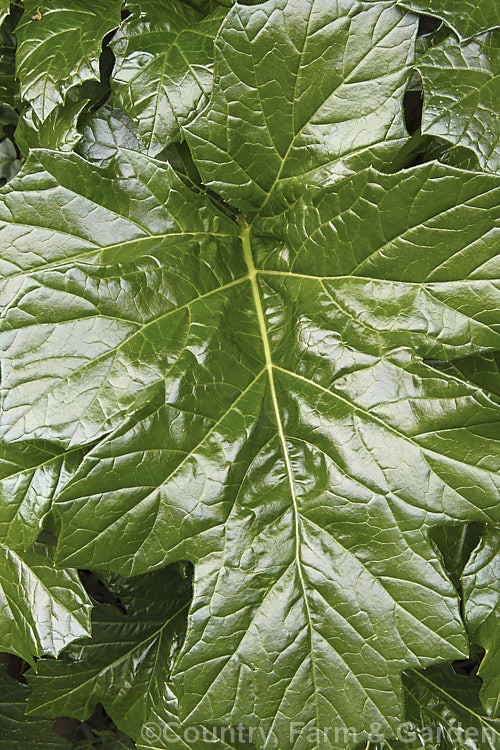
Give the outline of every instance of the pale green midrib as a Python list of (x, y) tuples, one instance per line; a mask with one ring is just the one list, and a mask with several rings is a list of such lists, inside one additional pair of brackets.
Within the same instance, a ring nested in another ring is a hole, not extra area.
[(265, 368), (268, 375), (271, 396), (277, 429), (287, 473), (293, 507), (295, 539), (295, 555), (298, 573), (303, 595), (309, 633), (311, 661), (311, 672), (314, 694), (314, 701), (316, 709), (316, 717), (319, 724), (318, 693), (316, 685), (313, 642), (312, 637), (313, 630), (312, 621), (307, 595), (300, 554), (300, 535), (299, 510), (294, 488), (293, 475), (280, 413), (274, 376), (273, 365), (269, 340), (257, 279), (257, 272), (252, 253), (250, 238), (251, 227), (242, 218), (240, 219), (242, 248), (247, 269), (263, 347), (265, 362)]

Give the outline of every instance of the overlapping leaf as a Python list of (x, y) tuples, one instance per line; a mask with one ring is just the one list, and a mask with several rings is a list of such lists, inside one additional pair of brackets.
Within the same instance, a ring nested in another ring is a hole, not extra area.
[(0, 104), (14, 107), (17, 102), (17, 87), (15, 79), (15, 68), (14, 64), (15, 58), (15, 41), (11, 29), (8, 24), (0, 24)]
[(230, 203), (246, 211), (253, 211), (270, 198), (275, 188), (290, 180), (326, 183), (349, 170), (360, 169), (368, 163), (389, 163), (406, 137), (400, 100), (410, 74), (417, 23), (416, 17), (398, 10), (389, 3), (370, 4), (351, 0), (300, 2), (271, 0), (258, 6), (235, 5), (226, 17), (215, 45), (215, 84), (209, 107), (187, 128), (186, 136), (204, 181)]
[(38, 663), (36, 672), (28, 677), (33, 690), (28, 706), (28, 714), (49, 717), (70, 716), (83, 720), (90, 718), (97, 702), (102, 703), (108, 714), (119, 727), (134, 739), (140, 738), (142, 728), (153, 708), (160, 712), (163, 703), (167, 701), (167, 686), (173, 662), (184, 634), (187, 606), (190, 600), (189, 585), (180, 581), (178, 575), (169, 571), (162, 571), (130, 581), (115, 579), (115, 588), (126, 613), (111, 604), (96, 604), (92, 618), (92, 639), (88, 639), (80, 645), (75, 644), (66, 651), (66, 655), (58, 660), (43, 660)]
[(122, 0), (87, 0), (83, 4), (74, 1), (47, 0), (37, 14), (37, 4), (26, 4), (24, 14), (16, 29), (18, 44), (16, 55), (16, 72), (20, 82), (22, 98), (31, 104), (37, 117), (42, 121), (46, 119), (56, 106), (63, 103), (70, 88), (85, 81), (99, 78), (99, 60), (104, 36), (119, 25)]
[(455, 526), (447, 526), (438, 527), (432, 531), (431, 537), (443, 561), (443, 566), (456, 588), (457, 592), (462, 593), (462, 576), (464, 568), (481, 537), (481, 529), (479, 524), (462, 524)]
[(485, 391), (490, 393), (496, 397), (500, 396), (500, 352), (493, 352), (492, 354), (460, 359), (455, 361), (454, 365), (461, 374), (467, 379), (476, 384)]
[(21, 684), (8, 676), (4, 669), (0, 667), (0, 748), (7, 750), (60, 750), (71, 748), (71, 743), (54, 733), (51, 728), (52, 722), (41, 719), (25, 716), (26, 701), (30, 691), (26, 685)]
[(166, 3), (162, 0), (150, 0), (146, 3), (128, 2), (132, 16), (126, 21), (113, 44), (116, 63), (112, 78), (112, 86), (116, 102), (136, 123), (141, 144), (150, 155), (156, 155), (172, 141), (180, 138), (181, 126), (187, 124), (205, 103), (212, 84), (214, 39), (225, 13), (224, 9), (215, 10), (209, 17), (202, 19), (201, 14), (192, 7), (176, 2)]
[(481, 700), (489, 715), (494, 718), (500, 718), (500, 677), (498, 667), (500, 655), (500, 529), (490, 531), (473, 555), (464, 571), (464, 590), (466, 618), (472, 640), (485, 648), (486, 653), (479, 669), (479, 674), (484, 683), (481, 693)]
[(494, 172), (500, 170), (500, 127), (498, 121), (498, 103), (500, 99), (500, 33), (493, 32), (480, 38), (461, 44), (451, 35), (439, 45), (429, 50), (418, 62), (418, 68), (422, 76), (424, 89), (424, 102), (422, 131), (430, 134), (441, 137), (455, 144), (467, 147), (477, 155), (481, 167)]
[(3, 23), (3, 22), (8, 15), (10, 11), (10, 0), (0, 0), (0, 24)]
[(14, 144), (10, 139), (6, 138), (0, 142), (0, 180), (8, 181), (14, 177), (21, 167), (21, 163), (17, 156), (17, 152)]
[(496, 0), (396, 0), (403, 6), (409, 8), (418, 13), (433, 15), (441, 19), (448, 25), (452, 27), (461, 38), (468, 38), (500, 26), (500, 7)]
[(43, 122), (39, 121), (32, 108), (28, 108), (21, 117), (17, 126), (15, 133), (16, 144), (25, 158), (28, 154), (30, 149), (41, 148), (50, 148), (62, 151), (73, 149), (82, 137), (77, 128), (78, 120), (84, 107), (89, 103), (87, 99), (68, 102), (53, 109), (49, 115)]
[(185, 738), (178, 719), (177, 702), (172, 690), (170, 673), (184, 636), (187, 610), (191, 595), (189, 581), (174, 570), (170, 569), (129, 580), (109, 575), (106, 582), (118, 596), (125, 613), (110, 604), (95, 605), (93, 616), (93, 637), (78, 645), (72, 645), (58, 661), (43, 660), (38, 663), (37, 672), (27, 675), (33, 692), (29, 699), (27, 711), (29, 715), (56, 718), (63, 715), (85, 720), (91, 715), (97, 701), (101, 703), (117, 726), (137, 741), (140, 747), (170, 748), (174, 744), (180, 748), (202, 750), (207, 744), (215, 750), (231, 750), (231, 745), (208, 732), (200, 733), (200, 740)]
[(500, 746), (500, 727), (485, 716), (479, 701), (480, 680), (473, 676), (468, 677), (455, 674), (451, 665), (444, 665), (419, 672), (412, 671), (404, 675), (404, 684), (406, 703), (406, 719), (400, 728), (400, 738), (383, 743), (381, 747), (391, 750), (413, 750), (438, 747), (442, 750), (454, 750), (458, 747), (466, 747), (472, 750), (498, 750)]
[[(417, 20), (387, 4), (310, 2), (310, 20), (303, 25), (304, 3), (278, 1), (231, 9), (218, 38), (216, 72), (210, 104), (186, 130), (201, 176), (227, 200), (251, 215), (232, 214), (200, 188), (193, 192), (168, 164), (119, 148), (104, 168), (92, 166), (76, 156), (39, 151), (3, 194), (0, 217), (9, 246), (4, 254), (6, 312), (2, 323), (4, 440), (13, 444), (43, 439), (67, 449), (99, 441), (57, 495), (58, 563), (137, 574), (183, 558), (195, 563), (195, 584), (188, 631), (175, 674), (181, 717), (187, 724), (245, 725), (262, 730), (284, 750), (340, 745), (327, 732), (342, 729), (350, 743), (377, 725), (384, 734), (395, 732), (403, 713), (401, 671), (465, 655), (468, 647), (455, 592), (428, 537), (433, 526), (471, 521), (499, 523), (498, 405), (476, 387), (425, 364), (423, 357), (450, 360), (500, 348), (497, 234), (500, 178), (433, 163), (389, 176), (368, 168), (341, 179), (338, 174), (389, 160), (405, 137), (400, 100), (409, 72)], [(292, 742), (290, 721), (300, 727)]]
[(119, 148), (126, 148), (134, 150), (139, 150), (138, 142), (133, 123), (127, 115), (120, 109), (107, 103), (86, 120), (82, 129), (82, 141), (75, 150), (87, 160), (102, 166), (107, 166), (116, 154)]
[(35, 656), (49, 655), (56, 656), (68, 645), (75, 640), (90, 633), (90, 616), (91, 604), (74, 570), (58, 570), (54, 567), (52, 546), (37, 543), (28, 550), (23, 552), (11, 550), (2, 544), (0, 548), (0, 649), (17, 655), (32, 664)]
[(50, 511), (53, 497), (59, 485), (64, 483), (65, 479), (74, 472), (82, 457), (82, 452), (77, 450), (63, 454), (52, 446), (23, 443), (12, 445), (0, 444), (0, 535), (3, 543), (12, 549), (25, 550), (34, 543), (42, 530), (44, 522)]

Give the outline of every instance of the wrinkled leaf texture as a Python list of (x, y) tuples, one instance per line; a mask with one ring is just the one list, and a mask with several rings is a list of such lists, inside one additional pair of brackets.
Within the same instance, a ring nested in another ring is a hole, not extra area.
[(32, 106), (36, 115), (42, 123), (57, 106), (64, 102), (68, 91), (75, 86), (89, 80), (99, 80), (99, 61), (103, 37), (118, 26), (120, 21), (121, 0), (87, 0), (83, 3), (57, 0), (46, 0), (40, 11), (41, 18), (37, 18), (36, 5), (27, 3), (22, 17), (15, 30), (18, 43), (16, 54), (16, 74), (20, 82), (22, 98)]
[(381, 745), (389, 750), (414, 750), (418, 748), (433, 747), (442, 750), (454, 750), (458, 747), (467, 747), (471, 750), (497, 750), (500, 746), (500, 730), (498, 725), (484, 717), (479, 695), (481, 681), (475, 676), (458, 676), (450, 665), (440, 665), (421, 672), (412, 671), (403, 677), (406, 703), (406, 719), (401, 728), (401, 738), (387, 741)]
[(498, 103), (500, 99), (500, 33), (494, 32), (460, 45), (452, 35), (438, 46), (432, 48), (419, 60), (418, 68), (422, 76), (424, 89), (424, 106), (422, 126), (423, 132), (444, 138), (459, 146), (465, 146), (476, 154), (482, 168), (494, 172), (500, 170), (500, 133), (498, 125)]
[[(2, 432), (9, 450), (33, 441), (50, 441), (54, 473), (62, 451), (89, 450), (86, 457), (42, 503), (18, 493), (19, 512), (28, 505), (35, 529), (53, 501), (59, 526), (58, 563), (137, 575), (185, 558), (195, 564), (194, 594), (187, 633), (174, 676), (181, 719), (190, 724), (243, 724), (270, 732), (283, 750), (291, 746), (289, 722), (303, 722), (294, 750), (316, 746), (309, 732), (349, 727), (352, 742), (376, 722), (387, 735), (393, 733), (403, 713), (402, 671), (465, 656), (468, 648), (457, 596), (428, 537), (433, 527), (460, 522), (498, 523), (498, 404), (478, 388), (423, 361), (465, 358), (500, 348), (498, 265), (499, 178), (432, 163), (394, 174), (382, 174), (407, 138), (401, 101), (411, 73), (418, 19), (390, 3), (271, 0), (260, 5), (232, 7), (216, 40), (212, 96), (202, 113), (181, 127), (204, 183), (236, 209), (231, 214), (203, 191), (192, 191), (169, 164), (117, 146), (101, 168), (71, 154), (35, 151), (22, 173), (3, 190), (0, 217), (5, 246), (2, 258)], [(63, 101), (62, 85), (49, 85), (48, 109)]]
[(484, 538), (481, 545), (476, 549), (464, 572), (464, 590), (466, 619), (473, 641), (484, 647), (486, 652), (478, 672), (484, 683), (481, 694), (483, 704), (490, 716), (496, 719), (500, 718), (500, 678), (498, 668), (500, 648), (500, 557), (499, 553), (500, 543), (500, 531), (492, 529)]
[(439, 18), (452, 28), (462, 38), (469, 38), (500, 26), (500, 6), (496, 0), (398, 0), (401, 5), (418, 13), (428, 14)]

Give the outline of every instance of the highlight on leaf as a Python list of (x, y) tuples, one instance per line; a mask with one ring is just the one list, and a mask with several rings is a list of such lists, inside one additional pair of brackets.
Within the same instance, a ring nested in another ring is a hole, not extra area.
[(38, 742), (32, 747), (134, 747), (146, 749), (297, 750), (376, 748), (499, 748), (499, 496), (500, 208), (497, 10), (492, 1), (450, 3), (445, 0), (271, 0), (249, 4), (200, 0), (52, 1), (0, 10), (0, 307), (0, 646), (21, 664), (19, 674), (0, 675), (0, 689), (15, 696), (0, 713), (6, 743)]

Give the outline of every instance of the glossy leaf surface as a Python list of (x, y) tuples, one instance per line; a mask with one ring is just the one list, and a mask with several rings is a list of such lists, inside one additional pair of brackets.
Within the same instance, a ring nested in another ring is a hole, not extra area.
[(454, 365), (465, 378), (476, 384), (482, 389), (498, 397), (500, 396), (500, 352), (495, 352), (491, 354), (460, 359), (455, 361)]
[(500, 530), (491, 530), (473, 555), (465, 570), (463, 582), (467, 624), (473, 641), (484, 647), (486, 652), (478, 672), (484, 683), (481, 693), (481, 699), (484, 707), (489, 715), (496, 719), (500, 718), (500, 676), (499, 672), (500, 650)]
[(83, 3), (76, 3), (69, 0), (65, 3), (60, 0), (47, 0), (37, 15), (36, 5), (27, 4), (22, 18), (16, 29), (18, 44), (16, 56), (16, 74), (20, 81), (22, 98), (31, 104), (40, 121), (45, 120), (57, 105), (62, 104), (69, 89), (74, 86), (90, 79), (99, 80), (99, 61), (103, 38), (120, 24), (121, 0), (87, 0)]
[(16, 143), (24, 158), (28, 155), (30, 149), (41, 148), (54, 148), (61, 151), (72, 150), (82, 137), (78, 130), (78, 119), (89, 100), (83, 99), (57, 106), (43, 122), (39, 121), (32, 108), (27, 109), (20, 118), (15, 133)]
[(17, 103), (18, 92), (15, 77), (15, 41), (11, 30), (8, 23), (0, 24), (0, 104), (14, 107)]
[(113, 45), (116, 62), (112, 79), (112, 87), (116, 102), (136, 123), (141, 144), (149, 155), (156, 155), (173, 140), (179, 140), (182, 126), (188, 123), (205, 104), (212, 85), (214, 39), (225, 13), (224, 8), (214, 12), (210, 17), (202, 19), (200, 14), (191, 7), (173, 1), (166, 6), (164, 0), (150, 0), (146, 3), (127, 3), (133, 13), (123, 26)]
[[(123, 417), (140, 403), (144, 404), (164, 390), (164, 375), (182, 352), (189, 325), (187, 305), (194, 297), (207, 295), (245, 275), (244, 261), (238, 246), (237, 225), (218, 212), (209, 200), (188, 190), (170, 167), (128, 150), (120, 161), (116, 180), (74, 155), (39, 150), (29, 163), (27, 174), (4, 189), (2, 229), (7, 246), (2, 258), (4, 317), (3, 342), (10, 352), (3, 365), (3, 419), (6, 440), (47, 439), (49, 435), (66, 447), (90, 443), (123, 421)], [(224, 262), (211, 268), (218, 241), (224, 241), (226, 252), (235, 256), (233, 267)], [(76, 267), (75, 285), (68, 297), (67, 273), (74, 273), (61, 263), (72, 258), (85, 264)], [(130, 261), (118, 271), (114, 266), (91, 266), (103, 259)], [(171, 256), (165, 268), (149, 255)], [(46, 289), (48, 305), (43, 309), (41, 287)], [(112, 305), (106, 310), (98, 309), (105, 298)], [(132, 258), (145, 254), (144, 262), (130, 263)], [(185, 266), (189, 266), (189, 278), (181, 280)], [(81, 356), (75, 358), (75, 344), (81, 347)], [(153, 299), (149, 291), (152, 285), (157, 291)]]
[(477, 677), (459, 675), (455, 673), (451, 665), (443, 665), (420, 672), (412, 671), (403, 676), (406, 706), (406, 719), (400, 728), (400, 738), (382, 743), (379, 747), (395, 750), (425, 750), (429, 749), (454, 750), (459, 747), (466, 747), (470, 750), (498, 750), (500, 746), (500, 727), (485, 716), (479, 700), (480, 681)]
[[(167, 165), (129, 151), (114, 160), (116, 179), (70, 155), (37, 154), (39, 161), (5, 195), (12, 218), (21, 217), (26, 186), (37, 178), (40, 217), (47, 199), (52, 207), (47, 237), (53, 237), (64, 215), (65, 257), (36, 258), (28, 274), (14, 277), (18, 303), (4, 318), (4, 419), (8, 440), (49, 437), (67, 446), (95, 439), (115, 425), (117, 430), (93, 449), (56, 501), (62, 523), (58, 559), (67, 564), (137, 573), (185, 557), (196, 561), (196, 592), (189, 637), (177, 669), (182, 713), (193, 722), (253, 723), (257, 717), (282, 740), (287, 716), (321, 725), (341, 721), (353, 726), (383, 720), (387, 732), (399, 716), (399, 671), (464, 654), (466, 648), (455, 595), (426, 537), (429, 528), (446, 520), (498, 520), (494, 489), (498, 480), (494, 435), (499, 413), (476, 389), (425, 366), (416, 353), (450, 356), (497, 344), (495, 256), (490, 244), (498, 179), (430, 164), (398, 176), (365, 171), (327, 190), (304, 191), (284, 216), (256, 222), (254, 233), (220, 214), (203, 195), (190, 193)], [(463, 213), (478, 212), (469, 229), (440, 244), (440, 237)], [(252, 663), (244, 706), (234, 702), (243, 663)], [(357, 675), (345, 703), (326, 675), (348, 680), (351, 672)], [(407, 266), (408, 241), (419, 245), (419, 263)], [(356, 644), (374, 637), (377, 645), (366, 659)], [(269, 655), (282, 647), (288, 651), (283, 667)], [(388, 666), (388, 676), (376, 676), (374, 661)], [(57, 213), (53, 184), (65, 210)], [(492, 457), (475, 468), (473, 455)], [(293, 613), (284, 635), (282, 624), (290, 607)], [(355, 629), (344, 629), (358, 611)], [(379, 529), (380, 543), (373, 543), (373, 528)], [(258, 647), (255, 627), (266, 640)], [(375, 232), (370, 210), (381, 223)], [(154, 286), (155, 298), (140, 294)], [(40, 381), (41, 360), (48, 378)], [(319, 691), (328, 697), (315, 706)]]
[(68, 570), (58, 570), (54, 567), (52, 547), (38, 543), (25, 552), (14, 551), (4, 546), (0, 546), (0, 649), (17, 655), (33, 665), (33, 657), (45, 655), (56, 656), (69, 644), (76, 639), (90, 633), (90, 616), (91, 604), (81, 584), (76, 571)]
[(60, 716), (71, 716), (84, 721), (91, 716), (97, 703), (101, 703), (117, 726), (133, 738), (138, 738), (152, 708), (159, 710), (167, 698), (167, 686), (173, 662), (184, 636), (187, 606), (190, 600), (189, 585), (170, 571), (161, 571), (131, 580), (115, 578), (114, 587), (125, 612), (110, 604), (96, 604), (92, 617), (92, 638), (70, 647), (60, 660), (39, 660), (36, 672), (29, 674), (29, 684), (34, 689), (28, 704), (28, 714), (56, 718)]
[(87, 160), (101, 166), (105, 166), (110, 163), (120, 148), (139, 150), (139, 146), (133, 123), (127, 115), (120, 109), (108, 104), (102, 107), (85, 120), (82, 129), (82, 140), (75, 150)]
[(496, 0), (401, 0), (400, 4), (418, 13), (433, 15), (441, 19), (454, 30), (462, 38), (468, 38), (500, 26), (500, 7)]
[[(204, 729), (199, 740), (185, 735), (179, 721), (177, 703), (170, 680), (171, 669), (184, 638), (187, 610), (191, 597), (190, 582), (177, 571), (170, 569), (131, 579), (110, 575), (105, 577), (106, 584), (118, 596), (122, 611), (112, 604), (95, 605), (92, 619), (93, 637), (70, 647), (58, 661), (42, 660), (28, 677), (33, 692), (29, 699), (27, 711), (29, 715), (55, 718), (65, 715), (84, 720), (90, 716), (99, 700), (118, 727), (136, 740), (139, 747), (168, 749), (174, 745), (180, 749), (202, 750), (208, 746), (216, 750), (233, 750), (233, 745)], [(228, 729), (224, 734), (232, 736)]]
[(8, 181), (15, 176), (21, 167), (21, 163), (17, 157), (17, 152), (13, 142), (7, 138), (0, 142), (0, 179), (3, 180)]
[(53, 497), (57, 490), (75, 470), (82, 458), (82, 452), (77, 450), (63, 454), (51, 445), (36, 445), (28, 443), (10, 445), (0, 444), (0, 535), (3, 543), (14, 549), (26, 550), (35, 542), (42, 530), (44, 521), (50, 512)]
[[(95, 164), (74, 154), (40, 150), (30, 156), (23, 173), (1, 191), (0, 218), (4, 249), (1, 258), (2, 437), (9, 450), (46, 441), (57, 451), (88, 450), (83, 462), (70, 467), (50, 497), (56, 512), (57, 564), (129, 575), (147, 573), (181, 559), (194, 563), (194, 592), (186, 638), (172, 676), (181, 720), (187, 725), (244, 726), (266, 732), (281, 750), (347, 746), (368, 737), (375, 723), (386, 737), (396, 732), (404, 710), (401, 672), (467, 656), (468, 644), (456, 592), (430, 539), (434, 529), (473, 522), (499, 524), (498, 401), (476, 386), (426, 362), (462, 359), (500, 349), (498, 237), (500, 177), (432, 163), (386, 175), (373, 168), (392, 164), (406, 138), (401, 101), (411, 72), (418, 19), (391, 3), (270, 1), (231, 8), (217, 37), (212, 95), (206, 107), (183, 131), (188, 143), (164, 150), (164, 162), (119, 145), (131, 134), (125, 120), (109, 107), (92, 117), (79, 147)], [(90, 643), (74, 673), (76, 699), (51, 682), (54, 710), (85, 711), (97, 700), (126, 705), (126, 692), (113, 693), (115, 683), (137, 676), (141, 690), (129, 713), (135, 734), (146, 715), (167, 721), (173, 696), (158, 707), (145, 699), (150, 668), (136, 674), (123, 641), (117, 656), (122, 672), (105, 660), (113, 644), (108, 629), (88, 683), (80, 681), (94, 654)], [(62, 687), (61, 667), (48, 662), (46, 668)], [(149, 6), (130, 4), (136, 22)], [(292, 720), (301, 726), (295, 739), (289, 735)]]
[(235, 5), (226, 17), (215, 45), (215, 84), (209, 107), (186, 130), (187, 139), (204, 182), (231, 204), (250, 212), (256, 211), (284, 182), (329, 182), (347, 171), (360, 168), (368, 163), (389, 163), (406, 137), (400, 100), (410, 75), (417, 18), (386, 3), (370, 4), (343, 0), (333, 3), (322, 0), (273, 2), (257, 6)]
[(3, 22), (8, 15), (10, 11), (10, 0), (0, 0), (0, 24), (3, 23)]
[(71, 749), (71, 743), (54, 733), (51, 728), (52, 722), (46, 720), (25, 716), (26, 701), (30, 691), (28, 687), (11, 678), (4, 669), (0, 667), (0, 749), (5, 750), (54, 750)]
[(482, 168), (495, 172), (500, 169), (500, 126), (498, 120), (498, 103), (500, 99), (500, 33), (493, 32), (480, 38), (461, 44), (452, 36), (426, 53), (418, 62), (418, 68), (422, 76), (424, 88), (424, 105), (422, 127), (423, 132), (444, 138), (456, 145), (465, 146), (476, 154)]
[(446, 526), (438, 527), (432, 530), (431, 537), (434, 544), (443, 560), (443, 565), (458, 592), (462, 593), (462, 575), (465, 567), (474, 549), (477, 545), (481, 536), (480, 524), (462, 524), (455, 526)]

